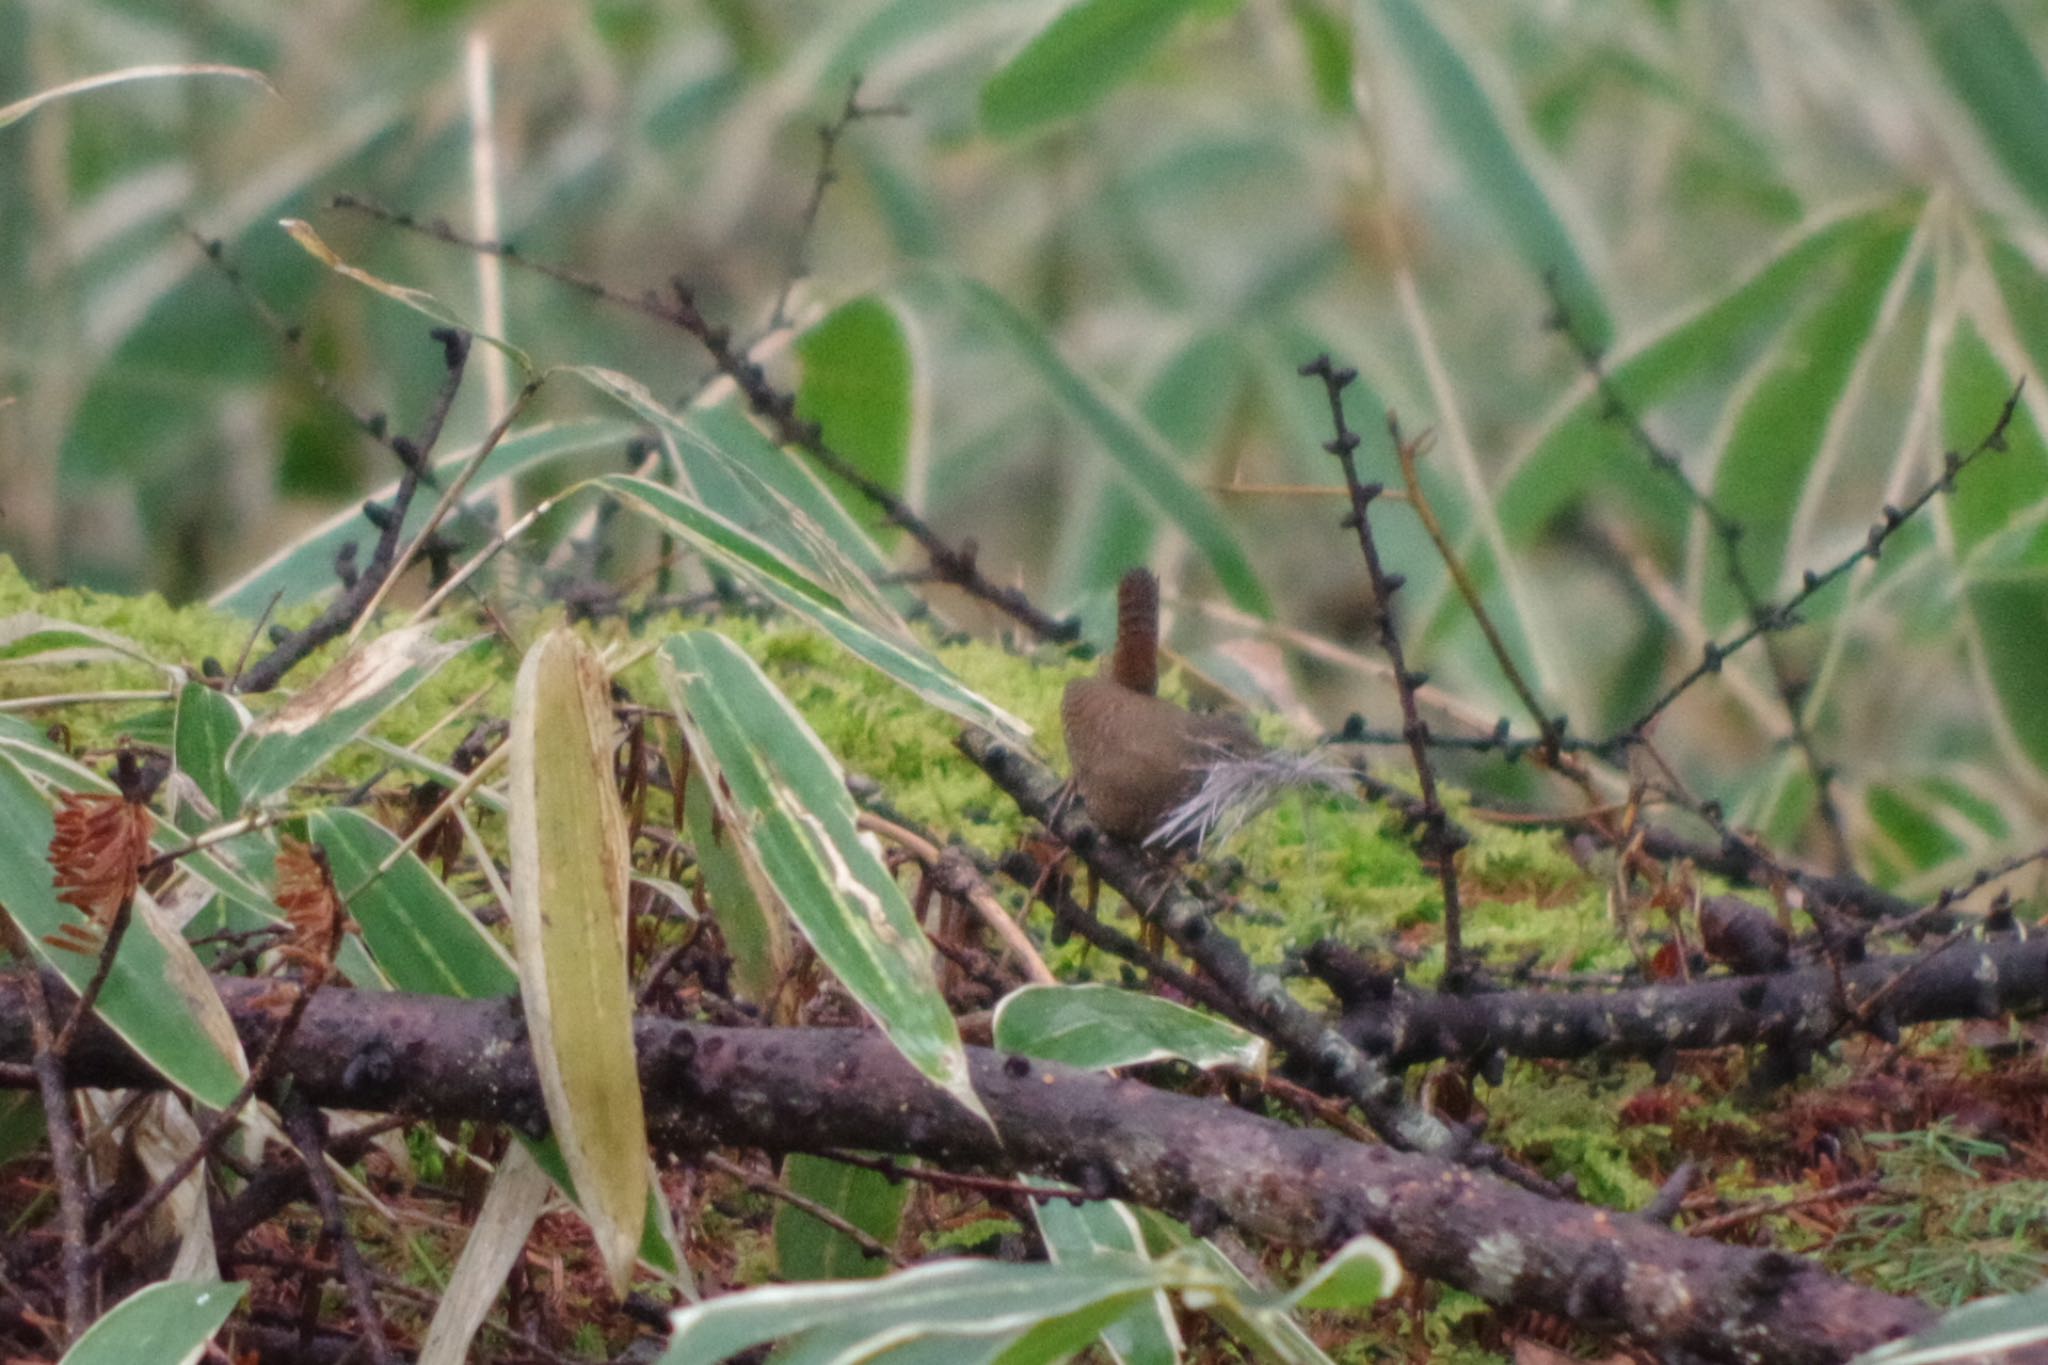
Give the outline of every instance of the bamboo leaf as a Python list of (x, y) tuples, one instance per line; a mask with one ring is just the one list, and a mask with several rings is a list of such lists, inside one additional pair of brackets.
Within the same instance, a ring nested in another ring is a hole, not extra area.
[(196, 680), (189, 680), (179, 691), (173, 722), (173, 750), (178, 770), (190, 778), (214, 809), (215, 816), (225, 821), (241, 814), (242, 795), (227, 771), (228, 753), (250, 720), (245, 707), (230, 697)]
[(664, 680), (696, 761), (706, 766), (708, 783), (759, 900), (781, 905), (827, 966), (917, 1069), (978, 1115), (986, 1117), (972, 1087), (956, 1024), (936, 983), (923, 933), (899, 887), (856, 829), (856, 813), (837, 763), (800, 716), (749, 657), (714, 631), (697, 631), (671, 637), (658, 649)]
[[(374, 540), (376, 532), (362, 516), (359, 502), (325, 520), (215, 593), (210, 604), (252, 618), (269, 607), (274, 596), (280, 610), (313, 600), (335, 590), (334, 557), (345, 543)], [(504, 479), (538, 470), (599, 450), (624, 448), (642, 429), (635, 423), (605, 417), (534, 425), (507, 437), (488, 453), (472, 478), (461, 505), (472, 508), (490, 504)], [(432, 511), (431, 499), (417, 498), (409, 508), (403, 534), (409, 538), (421, 531)], [(456, 472), (475, 456), (474, 446), (437, 458), (433, 468), (444, 475)], [(389, 504), (398, 487), (395, 479), (369, 493), (366, 500)]]
[(1086, 112), (1130, 76), (1193, 7), (1194, 0), (1081, 0), (1065, 9), (984, 85), (981, 94), (982, 123), (992, 135), (1013, 136), (1052, 121)]
[(643, 512), (735, 571), (779, 605), (814, 624), (856, 656), (903, 685), (939, 709), (1021, 743), (1028, 739), (1030, 727), (968, 688), (917, 643), (908, 637), (890, 638), (856, 618), (841, 598), (799, 572), (758, 538), (659, 483), (627, 476), (606, 476), (592, 482), (631, 508)]
[(1266, 1063), (1268, 1047), (1264, 1041), (1238, 1027), (1173, 1002), (1108, 985), (1092, 984), (1072, 986), (1027, 986), (1009, 994), (997, 1006), (993, 1027), (996, 1048), (1088, 1069), (1102, 1069), (1172, 1058), (1200, 1067), (1230, 1065), (1255, 1071)]
[(144, 1359), (166, 1365), (193, 1365), (242, 1299), (247, 1287), (218, 1281), (198, 1282), (167, 1281), (149, 1285), (126, 1298), (89, 1327), (65, 1354), (60, 1365), (131, 1365)]
[(911, 283), (912, 295), (932, 307), (956, 311), (1000, 342), (1042, 384), (1065, 412), (1094, 439), (1127, 486), (1188, 537), (1208, 563), (1231, 600), (1243, 610), (1270, 617), (1271, 602), (1226, 519), (1189, 477), (1185, 463), (1160, 435), (1098, 383), (1068, 365), (1039, 326), (986, 286), (971, 280), (929, 274)]
[[(799, 416), (819, 423), (824, 441), (868, 477), (900, 497), (909, 465), (914, 406), (914, 377), (910, 347), (902, 320), (884, 300), (866, 295), (843, 304), (803, 335), (796, 348), (804, 371), (797, 397)], [(869, 526), (891, 537), (900, 534), (883, 520), (880, 511), (828, 476), (843, 503)]]
[(358, 810), (337, 807), (317, 810), (307, 818), (309, 837), (326, 851), (336, 883), (379, 969), (398, 990), (475, 999), (505, 997), (517, 990), (521, 981), (504, 950), (418, 857), (408, 851), (379, 876), (378, 870), (399, 844), (397, 837)]
[(1413, 0), (1380, 0), (1378, 7), (1446, 143), (1475, 195), (1492, 210), (1524, 264), (1537, 276), (1551, 275), (1578, 325), (1602, 349), (1612, 340), (1613, 322), (1598, 287), (1570, 233), (1531, 166), (1529, 154), (1510, 137), (1502, 119), (1469, 65), (1422, 5)]
[[(782, 1181), (792, 1191), (834, 1211), (886, 1246), (894, 1240), (908, 1191), (907, 1184), (863, 1167), (799, 1153), (788, 1156), (783, 1163)], [(856, 1242), (791, 1204), (778, 1205), (773, 1225), (778, 1269), (785, 1281), (839, 1280), (875, 1277), (887, 1272), (888, 1262), (869, 1256)]]
[(476, 642), (440, 643), (433, 638), (434, 624), (423, 623), (393, 630), (353, 650), (282, 707), (261, 717), (238, 738), (227, 757), (227, 771), (248, 804), (257, 805), (278, 795), (344, 745), (354, 741), (442, 666)]
[(622, 1297), (630, 1281), (649, 1194), (645, 1118), (632, 1031), (634, 997), (628, 975), (626, 922), (629, 867), (625, 822), (613, 775), (614, 727), (604, 666), (572, 632), (558, 628), (530, 649), (516, 679), (510, 738), (510, 906), (526, 1020), (549, 1117), (615, 1290)]
[(497, 349), (514, 362), (526, 378), (532, 378), (536, 371), (532, 360), (524, 351), (504, 340), (482, 331), (427, 291), (394, 283), (348, 263), (323, 240), (311, 224), (297, 218), (283, 218), (278, 224), (302, 249), (334, 273), (364, 286), (441, 325), (458, 329)]

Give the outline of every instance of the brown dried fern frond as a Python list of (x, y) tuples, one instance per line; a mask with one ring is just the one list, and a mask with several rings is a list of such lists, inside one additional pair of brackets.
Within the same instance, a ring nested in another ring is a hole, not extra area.
[(325, 851), (317, 844), (301, 841), (287, 835), (282, 837), (276, 863), (278, 882), (276, 902), (285, 912), (292, 935), (279, 947), (280, 959), (300, 967), (302, 981), (311, 988), (331, 976), (344, 934), (355, 930), (336, 887)]
[(150, 840), (155, 820), (146, 805), (117, 794), (61, 792), (48, 854), (61, 902), (79, 909), (85, 917), (85, 924), (67, 926), (46, 940), (58, 947), (86, 953), (97, 952), (106, 934), (138, 888), (142, 869), (151, 859)]

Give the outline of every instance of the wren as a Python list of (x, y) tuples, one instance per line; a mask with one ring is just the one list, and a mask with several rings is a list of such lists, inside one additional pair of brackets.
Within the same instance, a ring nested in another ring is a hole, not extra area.
[(1207, 768), (1221, 757), (1249, 757), (1262, 749), (1243, 718), (1228, 714), (1198, 715), (1156, 695), (1158, 678), (1158, 585), (1150, 571), (1136, 567), (1119, 582), (1117, 644), (1096, 675), (1067, 683), (1060, 712), (1076, 789), (1095, 825), (1119, 839), (1140, 843), (1201, 788)]

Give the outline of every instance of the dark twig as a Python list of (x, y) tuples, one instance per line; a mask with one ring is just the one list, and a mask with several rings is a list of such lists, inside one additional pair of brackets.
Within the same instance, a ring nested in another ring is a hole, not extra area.
[(832, 1160), (881, 1174), (892, 1181), (908, 1179), (943, 1188), (950, 1188), (988, 1196), (1025, 1198), (1045, 1204), (1057, 1200), (1081, 1201), (1089, 1197), (1079, 1189), (1049, 1184), (1028, 1182), (918, 1166), (907, 1166), (898, 1160), (835, 1149), (822, 1154)]
[[(65, 1337), (74, 1341), (96, 1315), (90, 1298), (91, 1258), (86, 1239), (87, 1197), (82, 1147), (67, 1086), (64, 1062), (54, 1048), (53, 1017), (42, 974), (33, 968), (21, 974), (34, 1047), (31, 1061), (43, 1110), (59, 1204), (60, 1252)], [(22, 933), (10, 918), (19, 958), (26, 963), (35, 961)]]
[(357, 1317), (356, 1327), (377, 1365), (392, 1365), (393, 1357), (385, 1334), (371, 1279), (347, 1225), (338, 1192), (325, 1164), (325, 1134), (320, 1112), (295, 1094), (286, 1100), (282, 1112), (285, 1129), (304, 1158), (307, 1177), (321, 1215), (323, 1235), (333, 1247)]
[(1765, 603), (1753, 613), (1749, 625), (1722, 641), (1709, 642), (1700, 661), (1672, 684), (1635, 719), (1616, 733), (1615, 743), (1636, 743), (1666, 710), (1707, 675), (1719, 672), (1724, 662), (1757, 638), (1798, 624), (1800, 609), (1821, 591), (1866, 560), (1876, 561), (1887, 541), (1938, 495), (1952, 490), (1958, 476), (1986, 452), (2005, 450), (2007, 429), (2016, 413), (2024, 381), (2006, 399), (1996, 420), (1983, 437), (1967, 452), (1946, 451), (1942, 474), (1901, 505), (1887, 505), (1860, 545), (1823, 570), (1805, 570), (1800, 588), (1779, 604)]
[(121, 901), (106, 932), (93, 973), (53, 1042), (51, 1050), (60, 1061), (67, 1053), (82, 1021), (93, 1009), (109, 977), (117, 953), (133, 917), (134, 899), (132, 893)]
[(972, 543), (956, 547), (945, 541), (895, 493), (869, 477), (825, 443), (817, 423), (797, 418), (794, 398), (774, 388), (762, 367), (734, 344), (729, 329), (712, 325), (702, 314), (690, 289), (680, 280), (672, 281), (669, 294), (627, 295), (580, 273), (524, 257), (508, 245), (467, 238), (441, 220), (430, 224), (344, 194), (331, 200), (332, 207), (358, 212), (464, 249), (496, 255), (593, 297), (679, 328), (703, 346), (720, 372), (732, 381), (781, 443), (803, 451), (822, 468), (848, 484), (880, 510), (886, 521), (907, 533), (926, 552), (934, 579), (952, 586), (1008, 615), (1040, 639), (1065, 645), (1079, 639), (1080, 625), (1076, 618), (1055, 619), (1036, 606), (1021, 590), (996, 584), (981, 573)]
[[(1356, 532), (1376, 603), (1379, 642), (1392, 667), (1403, 715), (1403, 732), (1416, 770), (1421, 801), (1418, 852), (1439, 878), (1443, 896), (1445, 953), (1444, 986), (1454, 990), (1465, 984), (1460, 897), (1456, 860), (1468, 837), (1451, 822), (1440, 801), (1428, 747), (1430, 733), (1415, 696), (1428, 676), (1408, 669), (1397, 626), (1394, 597), (1406, 579), (1384, 568), (1370, 527), (1369, 504), (1386, 490), (1381, 483), (1365, 483), (1358, 476), (1355, 453), (1361, 439), (1347, 427), (1342, 393), (1357, 377), (1355, 370), (1337, 368), (1326, 353), (1300, 368), (1300, 374), (1323, 382), (1336, 436), (1323, 447), (1340, 461), (1352, 506), (1344, 525)], [(1404, 443), (1396, 418), (1388, 413), (1388, 433), (1398, 451)]]
[(275, 649), (234, 682), (234, 691), (245, 693), (263, 692), (275, 687), (291, 668), (321, 646), (349, 631), (380, 593), (388, 576), (397, 570), (399, 548), (408, 511), (462, 381), (471, 344), (469, 333), (438, 327), (430, 333), (443, 346), (444, 380), (415, 441), (394, 444), (404, 466), (395, 497), (388, 508), (379, 507), (374, 515), (381, 529), (370, 561), (310, 625), (286, 637)]
[(832, 1209), (798, 1193), (782, 1182), (750, 1171), (738, 1163), (708, 1151), (699, 1158), (707, 1166), (742, 1182), (750, 1189), (785, 1203), (832, 1229), (857, 1245), (866, 1256), (885, 1261), (894, 1268), (903, 1268), (909, 1263), (888, 1247)]
[[(1605, 415), (1626, 432), (1656, 470), (1669, 477), (1703, 517), (1722, 549), (1727, 577), (1752, 622), (1768, 620), (1765, 599), (1743, 559), (1741, 545), (1745, 527), (1727, 513), (1688, 475), (1681, 460), (1648, 430), (1644, 418), (1616, 387), (1599, 347), (1578, 329), (1555, 272), (1544, 275), (1553, 306), (1548, 325), (1564, 338), (1595, 385)], [(1834, 791), (1835, 769), (1821, 758), (1806, 711), (1803, 685), (1795, 679), (1773, 630), (1764, 634), (1763, 643), (1768, 669), (1789, 721), (1791, 744), (1798, 750), (1815, 782), (1817, 809), (1829, 841), (1832, 870), (1839, 875), (1851, 871), (1850, 846)]]
[(819, 158), (786, 274), (765, 329), (768, 334), (790, 324), (788, 306), (797, 286), (811, 274), (810, 248), (827, 191), (838, 180), (834, 162), (842, 138), (857, 120), (909, 114), (903, 105), (862, 105), (858, 98), (863, 78), (857, 75), (850, 82), (846, 98), (838, 116), (818, 128)]

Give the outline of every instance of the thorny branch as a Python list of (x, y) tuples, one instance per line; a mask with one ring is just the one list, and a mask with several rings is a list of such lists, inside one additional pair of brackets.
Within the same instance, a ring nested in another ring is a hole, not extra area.
[(404, 467), (392, 505), (364, 511), (379, 526), (379, 536), (369, 562), (358, 571), (350, 561), (338, 565), (345, 588), (310, 625), (281, 639), (272, 652), (235, 680), (233, 689), (246, 694), (274, 688), (293, 667), (320, 646), (347, 633), (379, 594), (388, 576), (395, 570), (406, 517), (461, 384), (472, 340), (467, 332), (438, 327), (429, 334), (443, 346), (444, 380), (415, 440), (391, 442)]
[(943, 539), (920, 515), (892, 491), (868, 476), (825, 442), (819, 424), (797, 417), (794, 397), (777, 389), (743, 347), (736, 346), (729, 328), (712, 324), (702, 313), (692, 290), (682, 279), (672, 280), (666, 295), (650, 290), (636, 298), (572, 270), (526, 258), (508, 243), (485, 242), (461, 235), (443, 220), (426, 223), (346, 194), (330, 201), (334, 208), (355, 211), (467, 250), (488, 253), (544, 275), (599, 300), (631, 310), (684, 331), (703, 347), (720, 373), (732, 382), (780, 443), (801, 450), (819, 466), (846, 483), (881, 511), (885, 519), (914, 539), (927, 556), (933, 578), (954, 587), (1006, 614), (1040, 639), (1061, 645), (1078, 640), (1081, 626), (1076, 618), (1055, 619), (1038, 607), (1020, 589), (999, 585), (982, 574), (972, 542), (956, 546)]
[[(1555, 271), (1544, 274), (1553, 307), (1547, 325), (1565, 339), (1596, 388), (1605, 417), (1621, 426), (1655, 469), (1670, 478), (1704, 519), (1722, 548), (1726, 576), (1752, 621), (1764, 620), (1765, 598), (1752, 577), (1741, 552), (1745, 526), (1725, 512), (1687, 473), (1681, 460), (1650, 432), (1643, 417), (1617, 388), (1600, 349), (1576, 326)], [(1829, 840), (1832, 870), (1839, 875), (1851, 871), (1850, 845), (1834, 791), (1835, 769), (1820, 756), (1806, 711), (1802, 685), (1796, 680), (1773, 631), (1765, 632), (1762, 642), (1773, 683), (1786, 712), (1792, 745), (1798, 750), (1814, 780), (1816, 806)]]
[[(1469, 839), (1451, 823), (1439, 797), (1433, 764), (1429, 755), (1430, 732), (1417, 703), (1416, 692), (1428, 675), (1408, 670), (1398, 630), (1394, 598), (1406, 579), (1385, 569), (1370, 527), (1369, 504), (1384, 492), (1384, 485), (1360, 480), (1354, 454), (1362, 440), (1348, 428), (1342, 393), (1356, 378), (1356, 370), (1337, 368), (1326, 353), (1301, 367), (1299, 373), (1323, 382), (1336, 435), (1323, 447), (1339, 460), (1351, 501), (1351, 512), (1344, 523), (1358, 538), (1376, 604), (1379, 642), (1393, 670), (1403, 717), (1403, 731), (1416, 769), (1421, 802), (1418, 847), (1424, 861), (1437, 874), (1442, 889), (1445, 951), (1444, 984), (1455, 991), (1465, 984), (1461, 902), (1456, 855)], [(1388, 432), (1397, 448), (1403, 443), (1399, 426), (1389, 413)]]

